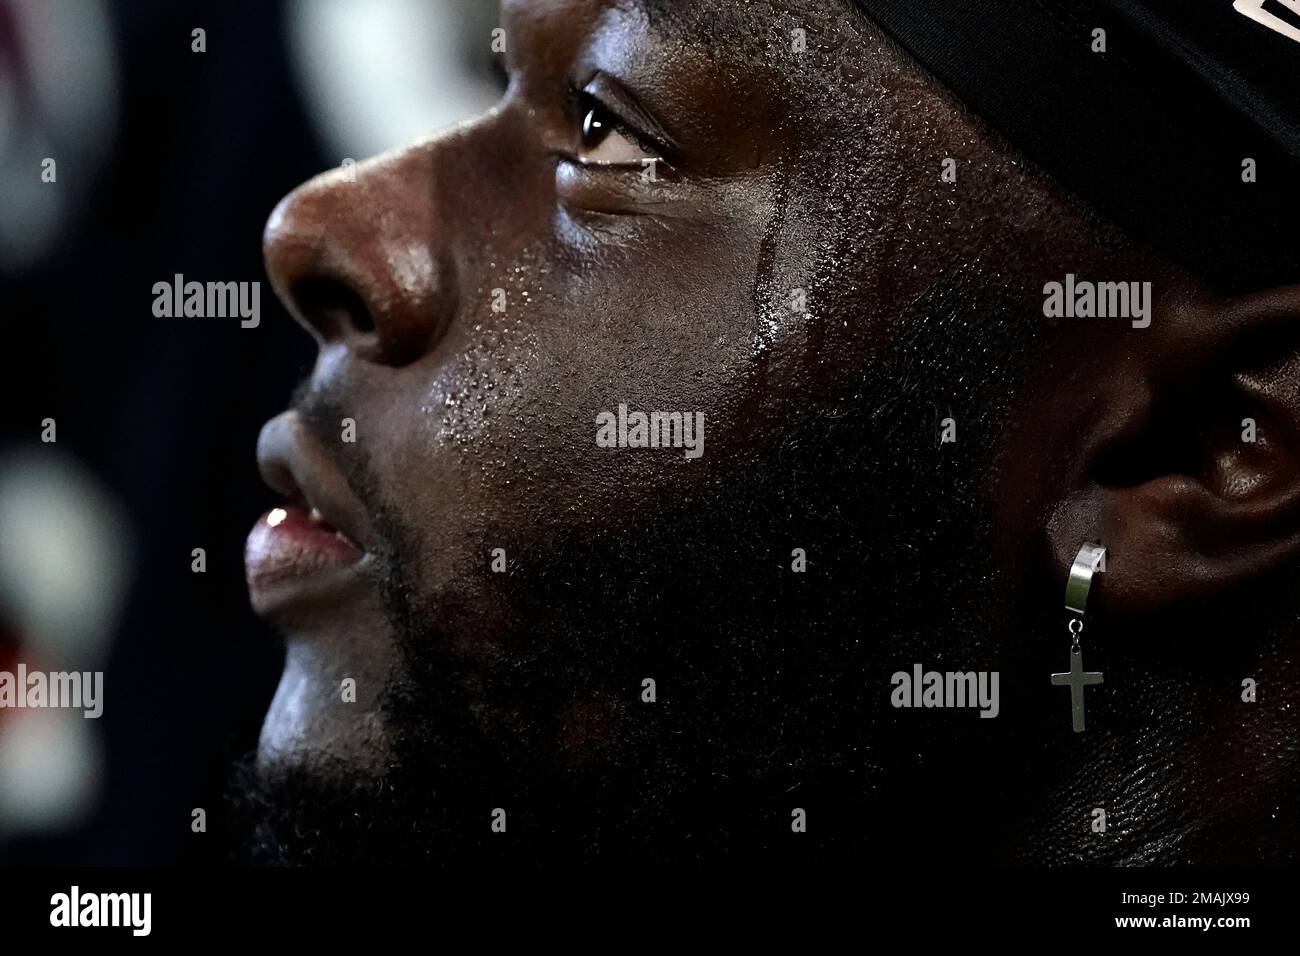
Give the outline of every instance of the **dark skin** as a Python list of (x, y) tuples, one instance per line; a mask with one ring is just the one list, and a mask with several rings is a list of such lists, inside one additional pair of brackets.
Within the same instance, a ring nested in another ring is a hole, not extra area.
[[(512, 852), (710, 854), (789, 847), (791, 807), (810, 811), (809, 844), (826, 853), (960, 840), (984, 860), (1202, 862), (1296, 857), (1295, 567), (1300, 541), (1300, 351), (1287, 325), (1300, 309), (1298, 286), (1225, 298), (1064, 194), (844, 5), (828, 0), (739, 5), (706, 0), (658, 8), (594, 0), (505, 3), (510, 87), (497, 109), (471, 124), (300, 186), (271, 216), (264, 243), (275, 290), (321, 348), (298, 406), (266, 426), (259, 450), (271, 486), (324, 498), (366, 557), (318, 587), (255, 593), (254, 607), (287, 634), (286, 673), (264, 727), (256, 769), (271, 822), (257, 832), (263, 858), (435, 858), (456, 846), (482, 851), (492, 808), (511, 811)], [(1069, 565), (1083, 540), (1103, 540), (1110, 552), (1089, 610), (1087, 665), (1107, 672), (1104, 688), (1088, 691), (1089, 731), (1072, 734), (1066, 693), (1047, 681), (1068, 662), (1061, 598)], [(890, 674), (916, 664), (1001, 671), (1001, 715), (890, 709)], [(1155, 283), (1154, 322), (1043, 319), (1042, 284), (1070, 273)], [(704, 411), (706, 454), (597, 448), (594, 416), (618, 406)], [(958, 443), (939, 446), (940, 419), (957, 419)], [(357, 680), (357, 703), (338, 704), (342, 678)], [(1242, 678), (1259, 681), (1259, 702), (1241, 702)], [(1092, 808), (1107, 809), (1109, 832), (1091, 832)], [(510, 573), (491, 572), (491, 549), (504, 548)], [(1242, 418), (1256, 419), (1259, 442), (1241, 442)], [(808, 572), (790, 571), (792, 548), (807, 550)], [(958, 183), (939, 179), (947, 156), (958, 159)], [(657, 680), (658, 702), (641, 701), (643, 677)], [(592, 110), (609, 133), (582, 138)], [(339, 440), (343, 417), (357, 421), (356, 442)], [(805, 290), (806, 314), (790, 310), (793, 289)]]

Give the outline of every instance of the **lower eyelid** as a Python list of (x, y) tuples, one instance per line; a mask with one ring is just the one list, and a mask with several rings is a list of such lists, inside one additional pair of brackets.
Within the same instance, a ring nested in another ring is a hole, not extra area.
[(632, 167), (594, 166), (563, 158), (556, 168), (555, 181), (556, 197), (562, 204), (589, 211), (618, 213), (635, 212), (642, 203), (638, 200), (639, 171)]
[(638, 171), (644, 168), (644, 164), (640, 163), (626, 162), (594, 161), (588, 161), (578, 160), (574, 163), (582, 168), (589, 169), (628, 170)]
[[(645, 167), (644, 163), (618, 162), (596, 162), (586, 161), (568, 154), (556, 154), (560, 164), (585, 172), (605, 171), (631, 173), (639, 175)], [(656, 161), (660, 170), (667, 168), (660, 159)]]
[(581, 221), (587, 216), (662, 222), (702, 221), (712, 214), (713, 206), (701, 205), (699, 197), (692, 193), (683, 193), (680, 181), (643, 182), (638, 170), (628, 168), (599, 170), (586, 167), (569, 159), (564, 159), (556, 167), (555, 196), (558, 207), (574, 220)]

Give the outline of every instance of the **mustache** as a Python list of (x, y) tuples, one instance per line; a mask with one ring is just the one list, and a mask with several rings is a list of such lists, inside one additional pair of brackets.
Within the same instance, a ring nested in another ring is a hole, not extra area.
[(289, 401), (289, 407), (296, 412), (304, 425), (323, 446), (330, 447), (338, 440), (341, 420), (345, 415), (340, 386), (315, 382), (309, 373), (297, 383)]
[(377, 483), (370, 467), (371, 449), (375, 436), (361, 432), (361, 423), (357, 424), (356, 431), (361, 434), (345, 443), (343, 439), (345, 420), (357, 421), (357, 413), (351, 406), (344, 383), (332, 378), (325, 382), (313, 381), (309, 374), (294, 389), (289, 404), (291, 409), (296, 412), (302, 425), (342, 471), (352, 489), (372, 512), (380, 504), (375, 495)]
[(345, 386), (335, 381), (325, 383), (313, 382), (309, 375), (295, 387), (289, 403), (290, 408), (297, 413), (301, 425), (316, 441), (342, 473), (347, 485), (359, 500), (373, 523), (384, 547), (377, 548), (375, 555), (377, 572), (382, 572), (396, 557), (393, 548), (395, 542), (389, 527), (393, 510), (380, 490), (382, 486), (372, 466), (371, 443), (383, 440), (362, 430), (362, 424), (358, 422), (356, 441), (343, 442), (344, 419), (355, 420), (356, 414), (347, 398)]

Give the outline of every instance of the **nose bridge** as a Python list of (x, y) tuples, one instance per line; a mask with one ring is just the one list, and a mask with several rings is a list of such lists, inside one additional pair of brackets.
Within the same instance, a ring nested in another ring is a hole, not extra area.
[(336, 168), (307, 181), (281, 200), (267, 221), (263, 239), (264, 257), (273, 288), (294, 317), (322, 343), (344, 342), (362, 358), (389, 364), (405, 364), (434, 347), (456, 311), (459, 294), (452, 237), (439, 196), (438, 169), (445, 161), (445, 152), (465, 145), (455, 138), (431, 138), (353, 166)]

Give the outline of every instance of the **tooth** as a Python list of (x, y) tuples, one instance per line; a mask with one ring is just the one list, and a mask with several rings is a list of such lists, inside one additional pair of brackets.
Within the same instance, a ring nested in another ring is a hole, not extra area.
[(314, 523), (322, 523), (323, 518), (319, 510), (313, 507), (310, 512), (309, 519)]

